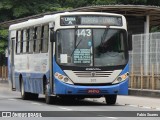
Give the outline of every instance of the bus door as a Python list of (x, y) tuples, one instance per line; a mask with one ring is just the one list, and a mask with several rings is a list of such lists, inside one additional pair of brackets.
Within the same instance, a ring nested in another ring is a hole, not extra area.
[(16, 91), (15, 80), (15, 68), (14, 61), (15, 47), (15, 43), (16, 35), (16, 31), (11, 31), (10, 38), (11, 43), (10, 41), (11, 47), (10, 52), (11, 56), (11, 60), (10, 63), (11, 61), (10, 66), (10, 68), (11, 72), (10, 70), (11, 74), (11, 83), (13, 92), (15, 89)]

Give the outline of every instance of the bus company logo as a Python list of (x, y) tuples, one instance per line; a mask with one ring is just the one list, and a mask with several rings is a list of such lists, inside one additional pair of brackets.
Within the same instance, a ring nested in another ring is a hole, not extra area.
[(86, 68), (87, 71), (97, 71), (95, 70), (99, 71), (102, 69), (99, 68)]
[(96, 74), (96, 72), (91, 72), (91, 76), (94, 77)]

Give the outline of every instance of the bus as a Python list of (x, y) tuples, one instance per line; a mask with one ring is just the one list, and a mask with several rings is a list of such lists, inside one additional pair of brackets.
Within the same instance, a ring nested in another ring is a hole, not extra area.
[(46, 103), (50, 105), (53, 101), (53, 98), (59, 98), (65, 100), (91, 98), (97, 98), (104, 97), (107, 105), (115, 104), (117, 99), (117, 95), (128, 95), (129, 66), (128, 62), (129, 60), (129, 52), (131, 44), (127, 31), (126, 19), (123, 15), (110, 13), (90, 12), (65, 12), (51, 15), (47, 15), (41, 18), (33, 19), (23, 22), (11, 25), (9, 28), (8, 67), (8, 77), (10, 81), (12, 90), (15, 91), (20, 91), (22, 99), (37, 99), (40, 94), (44, 95)]

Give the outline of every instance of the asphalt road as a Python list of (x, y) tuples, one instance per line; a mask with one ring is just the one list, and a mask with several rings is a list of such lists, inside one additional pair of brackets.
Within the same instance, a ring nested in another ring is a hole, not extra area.
[[(11, 119), (16, 120), (21, 119), (20, 117), (27, 115), (28, 117), (28, 115), (32, 116), (33, 114), (31, 113), (35, 113), (38, 116), (42, 116), (42, 118), (28, 118), (34, 120), (34, 119), (39, 120), (43, 119), (66, 120), (98, 120), (130, 120), (134, 119), (139, 120), (159, 120), (160, 118), (160, 98), (148, 98), (129, 96), (118, 96), (116, 105), (111, 105), (113, 106), (106, 105), (103, 98), (99, 99), (87, 99), (79, 101), (64, 102), (59, 99), (55, 99), (54, 103), (50, 105), (46, 104), (45, 101), (44, 96), (40, 96), (38, 100), (22, 100), (20, 97), (20, 93), (11, 91), (7, 84), (0, 84), (0, 114), (7, 111), (12, 112), (11, 114), (15, 117), (13, 118), (8, 118)], [(148, 116), (153, 115), (156, 117), (148, 117)], [(16, 115), (20, 115), (17, 119)], [(1, 117), (0, 119), (7, 119)], [(49, 117), (43, 117), (45, 116), (51, 116)], [(144, 118), (145, 114), (147, 117), (145, 117)], [(27, 118), (22, 118), (25, 119), (29, 119)], [(155, 116), (158, 115), (158, 117)]]

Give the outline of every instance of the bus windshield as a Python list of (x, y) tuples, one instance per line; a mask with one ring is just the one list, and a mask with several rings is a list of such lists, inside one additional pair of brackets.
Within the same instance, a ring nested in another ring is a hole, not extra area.
[(102, 67), (109, 66), (126, 65), (128, 60), (127, 47), (127, 35), (125, 30), (105, 28), (97, 29), (91, 28), (93, 29), (88, 29), (84, 28), (86, 29), (62, 29), (57, 31), (57, 35), (56, 40), (57, 38), (56, 45), (56, 60), (60, 65), (71, 66), (87, 67), (94, 66), (104, 66)]

